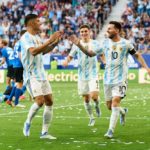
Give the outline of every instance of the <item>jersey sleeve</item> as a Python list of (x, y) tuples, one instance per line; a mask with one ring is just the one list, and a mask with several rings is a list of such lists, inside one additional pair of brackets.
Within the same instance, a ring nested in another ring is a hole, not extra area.
[(2, 49), (1, 54), (2, 52), (2, 57), (6, 58), (7, 56), (6, 49)]
[(74, 57), (76, 56), (78, 48), (74, 43), (69, 54), (69, 56)]
[(127, 44), (128, 52), (132, 55), (133, 55), (137, 52), (136, 51), (134, 47), (133, 44), (130, 44), (132, 43), (128, 41)]
[(24, 34), (20, 41), (21, 42), (21, 46), (26, 50), (29, 50), (29, 48), (35, 47), (33, 39), (32, 40), (31, 36), (28, 35), (30, 34)]

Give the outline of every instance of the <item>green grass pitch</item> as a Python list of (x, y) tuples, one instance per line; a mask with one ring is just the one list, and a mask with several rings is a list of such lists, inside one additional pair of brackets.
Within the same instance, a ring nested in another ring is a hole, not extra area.
[[(149, 85), (140, 85), (136, 83), (129, 83), (128, 89), (127, 96), (122, 102), (122, 106), (128, 107), (129, 111), (127, 115), (126, 122), (125, 126), (121, 126), (118, 120), (118, 122), (113, 139), (105, 139), (104, 135), (108, 128), (110, 113), (106, 108), (104, 100), (104, 96), (103, 92), (102, 83), (100, 83), (101, 93), (100, 91), (101, 102), (100, 107), (101, 105), (102, 114), (101, 118), (96, 118), (96, 123), (94, 127), (88, 127), (89, 120), (84, 108), (82, 98), (78, 96), (77, 91), (77, 83), (64, 83), (60, 82), (58, 83), (51, 83), (53, 91), (54, 101), (54, 115), (52, 123), (50, 127), (49, 132), (53, 135), (57, 137), (57, 140), (51, 140), (43, 139), (45, 140), (39, 138), (41, 130), (42, 122), (42, 115), (43, 109), (41, 109), (33, 120), (31, 128), (31, 134), (29, 138), (24, 137), (22, 132), (23, 124), (26, 118), (29, 109), (32, 103), (29, 99), (28, 94), (26, 94), (26, 99), (21, 101), (21, 104), (27, 105), (25, 109), (19, 108), (12, 108), (8, 106), (4, 103), (0, 103), (0, 150), (150, 150), (150, 89)], [(4, 91), (5, 85), (0, 85), (0, 91)], [(94, 106), (93, 108), (94, 114), (95, 114)]]

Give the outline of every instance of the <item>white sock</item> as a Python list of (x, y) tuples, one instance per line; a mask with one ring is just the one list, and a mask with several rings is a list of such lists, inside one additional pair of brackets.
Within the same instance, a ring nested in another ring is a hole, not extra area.
[(111, 129), (114, 133), (114, 130), (116, 126), (118, 119), (120, 111), (120, 108), (118, 107), (112, 107), (112, 111), (110, 119), (109, 129)]
[(125, 110), (121, 107), (119, 107), (120, 111), (121, 114), (125, 114)]
[(37, 103), (34, 103), (30, 108), (27, 118), (26, 122), (30, 124), (33, 118), (39, 109), (40, 108)]
[(91, 120), (92, 119), (94, 118), (92, 111), (92, 107), (90, 102), (88, 102), (88, 103), (84, 101), (84, 105), (85, 109), (87, 112)]
[(48, 129), (53, 116), (53, 107), (51, 106), (45, 106), (43, 114), (43, 121), (42, 130), (42, 134), (49, 131), (48, 130)]

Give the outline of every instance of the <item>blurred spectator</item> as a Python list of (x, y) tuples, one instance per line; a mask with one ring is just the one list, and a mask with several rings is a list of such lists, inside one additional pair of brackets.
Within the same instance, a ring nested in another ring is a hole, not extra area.
[(148, 0), (131, 0), (129, 1), (128, 2), (126, 8), (122, 16), (122, 24), (126, 38), (128, 38), (135, 46), (139, 52), (144, 53), (149, 53), (150, 51), (149, 51), (150, 29), (150, 13), (149, 15), (150, 7), (150, 1)]
[(4, 30), (1, 22), (0, 23), (0, 38), (3, 38), (4, 34)]
[[(45, 41), (47, 37), (48, 37), (54, 32), (58, 30), (62, 30), (65, 32), (63, 41), (62, 41), (59, 52), (61, 51), (61, 53), (64, 46), (64, 50), (66, 52), (62, 54), (66, 55), (70, 49), (70, 45), (67, 41), (67, 37), (66, 36), (73, 34), (78, 34), (78, 27), (82, 24), (88, 24), (92, 27), (92, 31), (91, 35), (95, 39), (97, 35), (102, 27), (104, 23), (104, 21), (108, 16), (111, 11), (112, 6), (116, 4), (117, 0), (61, 0), (31, 0), (33, 1), (27, 0), (19, 0), (21, 1), (15, 0), (11, 0), (13, 1), (9, 1), (6, 5), (3, 2), (0, 6), (0, 36), (9, 40), (9, 46), (13, 46), (13, 43), (20, 37), (19, 33), (24, 27), (25, 29), (24, 23), (24, 19), (27, 14), (32, 13), (38, 14), (41, 18), (42, 22), (42, 36), (43, 34)], [(143, 16), (143, 20), (145, 25), (147, 25), (147, 17)], [(149, 11), (149, 9), (147, 6), (146, 10)], [(55, 52), (58, 50), (54, 50)]]
[(145, 54), (143, 53), (147, 53), (147, 44), (146, 46), (144, 38), (140, 38), (139, 40), (138, 49), (139, 52)]

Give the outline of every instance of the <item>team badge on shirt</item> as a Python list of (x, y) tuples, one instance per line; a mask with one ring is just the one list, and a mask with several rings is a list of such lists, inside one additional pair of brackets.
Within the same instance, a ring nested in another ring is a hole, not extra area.
[(118, 50), (122, 51), (123, 47), (122, 49), (122, 46), (118, 45)]
[(112, 49), (115, 51), (117, 47), (114, 45), (113, 44)]

